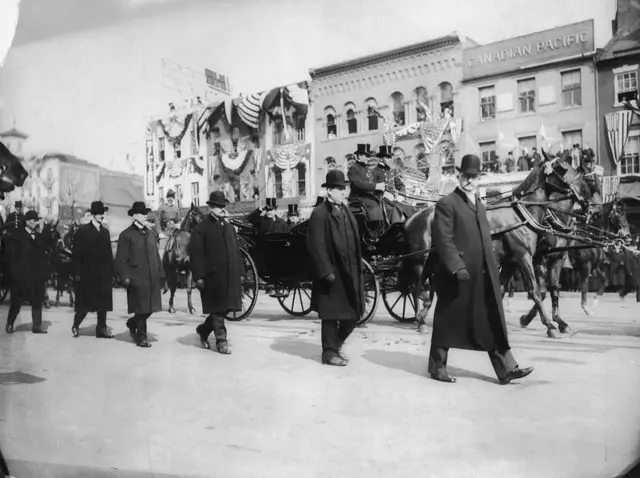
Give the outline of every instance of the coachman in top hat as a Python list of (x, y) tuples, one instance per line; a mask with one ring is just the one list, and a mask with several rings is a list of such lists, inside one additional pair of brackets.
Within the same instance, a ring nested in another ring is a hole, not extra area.
[(385, 181), (375, 182), (372, 172), (368, 167), (368, 161), (372, 154), (370, 144), (358, 144), (355, 154), (356, 160), (349, 169), (348, 174), (350, 185), (350, 189), (349, 202), (357, 203), (361, 203), (365, 210), (369, 224), (369, 229), (373, 231), (379, 230), (382, 226), (383, 217), (383, 213), (379, 198), (375, 194), (376, 191), (384, 192), (385, 188)]
[(389, 224), (400, 222), (409, 217), (416, 211), (410, 205), (406, 205), (384, 196), (388, 196), (385, 192), (392, 194), (404, 188), (402, 181), (399, 176), (395, 174), (388, 163), (389, 159), (393, 157), (391, 146), (384, 145), (379, 147), (379, 152), (376, 156), (378, 159), (378, 163), (372, 170), (373, 179), (375, 183), (385, 183), (385, 191), (375, 191), (375, 195), (381, 200), (386, 213)]

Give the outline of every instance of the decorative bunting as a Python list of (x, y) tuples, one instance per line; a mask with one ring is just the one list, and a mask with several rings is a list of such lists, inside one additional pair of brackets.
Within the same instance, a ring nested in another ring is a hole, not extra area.
[(276, 147), (267, 152), (267, 163), (274, 163), (279, 169), (286, 170), (294, 168), (297, 166), (301, 159), (305, 159), (309, 160), (311, 156), (311, 144), (307, 143), (308, 144), (296, 145), (288, 145)]
[(161, 127), (165, 137), (167, 138), (172, 145), (179, 145), (186, 132), (188, 128), (193, 115), (189, 114), (184, 117), (184, 123), (176, 119), (171, 119), (171, 125), (169, 128), (173, 132), (177, 129), (176, 127), (180, 128), (180, 124), (182, 124), (181, 130), (177, 131), (178, 134), (172, 136), (162, 121), (157, 121)]
[(261, 111), (261, 107), (266, 96), (266, 92), (252, 94), (243, 98), (238, 107), (238, 113), (243, 122), (254, 129), (258, 129), (259, 125)]

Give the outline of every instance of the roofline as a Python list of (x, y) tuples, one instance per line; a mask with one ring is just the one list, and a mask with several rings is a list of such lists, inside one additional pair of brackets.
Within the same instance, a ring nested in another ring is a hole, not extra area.
[(376, 63), (388, 58), (394, 58), (408, 56), (442, 47), (462, 43), (457, 33), (448, 35), (425, 41), (420, 43), (408, 45), (390, 50), (372, 54), (341, 62), (309, 70), (309, 74), (313, 80), (328, 76), (341, 71), (350, 70)]
[(23, 139), (28, 139), (29, 136), (27, 134), (23, 133), (18, 130), (14, 128), (11, 129), (3, 132), (0, 132), (0, 137), (4, 138), (5, 137), (9, 137), (11, 136)]

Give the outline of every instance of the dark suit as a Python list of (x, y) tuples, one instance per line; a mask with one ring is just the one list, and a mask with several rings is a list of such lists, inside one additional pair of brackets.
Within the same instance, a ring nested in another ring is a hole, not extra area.
[(356, 201), (361, 202), (366, 211), (368, 221), (383, 221), (382, 208), (378, 198), (374, 195), (375, 188), (375, 184), (372, 173), (366, 165), (356, 161), (352, 165), (349, 169), (348, 176), (350, 183), (350, 189), (349, 202)]

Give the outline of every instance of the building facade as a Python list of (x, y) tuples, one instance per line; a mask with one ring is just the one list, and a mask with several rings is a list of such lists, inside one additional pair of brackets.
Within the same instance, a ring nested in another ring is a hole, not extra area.
[[(314, 130), (315, 136), (315, 190), (319, 191), (327, 170), (338, 167), (346, 170), (358, 143), (370, 143), (373, 149), (385, 144), (384, 137), (385, 132), (401, 130), (405, 127), (425, 121), (427, 113), (423, 105), (436, 115), (442, 115), (447, 109), (451, 115), (457, 115), (459, 104), (459, 89), (462, 78), (462, 51), (464, 45), (475, 43), (467, 39), (462, 39), (455, 34), (417, 44), (315, 69), (309, 70), (312, 80), (311, 97), (315, 112)], [(415, 168), (425, 155), (425, 149), (420, 134), (397, 135), (394, 144), (395, 161), (401, 160), (403, 165)]]
[(595, 54), (593, 21), (589, 20), (494, 43), (465, 49), (463, 56), (463, 86), (460, 91), (464, 129), (464, 151), (478, 153), (487, 169), (505, 159), (511, 150), (515, 160), (526, 154), (531, 154), (534, 147), (555, 150), (571, 149), (577, 143), (581, 149), (589, 147), (598, 151)]

